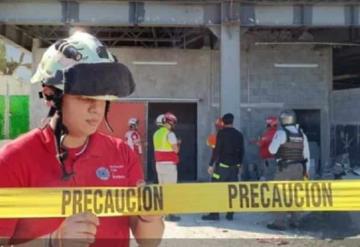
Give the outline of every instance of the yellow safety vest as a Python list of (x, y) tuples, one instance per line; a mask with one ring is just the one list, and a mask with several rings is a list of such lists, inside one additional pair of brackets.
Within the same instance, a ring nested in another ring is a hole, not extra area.
[(154, 133), (153, 137), (153, 141), (155, 153), (155, 158), (156, 162), (166, 161), (170, 162), (174, 162), (176, 165), (179, 161), (179, 158), (177, 154), (173, 151), (172, 146), (169, 142), (168, 140), (168, 136), (170, 132), (166, 127), (161, 127)]

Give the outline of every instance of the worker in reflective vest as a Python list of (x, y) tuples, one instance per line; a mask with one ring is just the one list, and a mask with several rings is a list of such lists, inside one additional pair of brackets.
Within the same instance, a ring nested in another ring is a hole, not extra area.
[[(154, 147), (155, 153), (156, 169), (159, 183), (162, 184), (177, 183), (177, 166), (179, 162), (179, 155), (180, 145), (181, 141), (177, 139), (176, 135), (173, 131), (177, 122), (177, 119), (175, 115), (169, 112), (164, 114), (163, 119), (163, 124), (159, 126), (158, 130), (154, 133), (153, 138)], [(164, 218), (169, 221), (179, 221), (181, 218), (178, 216), (171, 214)]]

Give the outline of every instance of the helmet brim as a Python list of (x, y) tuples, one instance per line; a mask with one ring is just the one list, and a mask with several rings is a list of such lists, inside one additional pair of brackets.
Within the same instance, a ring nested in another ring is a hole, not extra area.
[[(90, 64), (80, 63), (82, 64), (77, 64), (62, 73), (58, 71), (55, 76), (42, 82), (46, 85), (53, 86), (57, 88), (63, 89), (65, 94), (78, 95), (90, 98), (106, 100), (115, 100), (129, 95), (135, 91), (135, 84), (131, 73), (125, 65), (120, 63), (88, 63)], [(37, 81), (36, 73), (32, 79), (33, 84)]]

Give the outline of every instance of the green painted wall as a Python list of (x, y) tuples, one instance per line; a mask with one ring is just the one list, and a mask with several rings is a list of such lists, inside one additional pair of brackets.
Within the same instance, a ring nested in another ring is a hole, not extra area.
[(10, 139), (14, 139), (15, 138), (21, 134), (27, 132), (29, 129), (29, 97), (27, 96), (14, 95), (10, 96), (10, 131), (9, 135)]

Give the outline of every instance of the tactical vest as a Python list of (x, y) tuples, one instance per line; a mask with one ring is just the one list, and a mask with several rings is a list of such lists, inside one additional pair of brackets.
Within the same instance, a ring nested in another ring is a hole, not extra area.
[(283, 128), (286, 134), (287, 139), (286, 143), (282, 144), (279, 149), (276, 155), (277, 158), (283, 160), (301, 161), (304, 160), (303, 152), (304, 148), (304, 136), (301, 129), (300, 128), (298, 133), (293, 133), (288, 130), (285, 128)]

